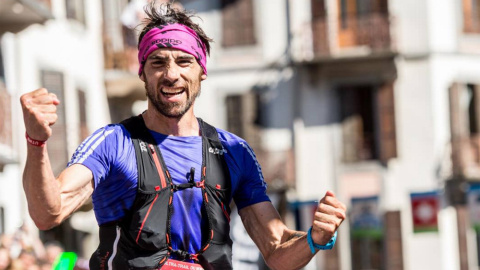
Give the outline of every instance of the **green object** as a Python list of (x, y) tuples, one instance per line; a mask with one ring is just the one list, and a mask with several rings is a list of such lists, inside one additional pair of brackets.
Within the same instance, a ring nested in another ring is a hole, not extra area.
[(52, 269), (53, 270), (73, 270), (75, 266), (78, 257), (76, 253), (72, 252), (63, 252), (63, 253), (59, 255), (53, 264)]

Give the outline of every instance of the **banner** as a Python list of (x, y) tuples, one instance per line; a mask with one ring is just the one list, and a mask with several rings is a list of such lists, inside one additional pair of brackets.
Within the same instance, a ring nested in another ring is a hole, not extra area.
[(467, 201), (469, 212), (470, 218), (470, 222), (473, 229), (475, 229), (478, 233), (480, 230), (480, 184), (471, 184), (469, 187), (467, 194)]
[(383, 233), (383, 229), (382, 216), (379, 207), (379, 201), (378, 196), (373, 196), (369, 197), (359, 197), (351, 199), (350, 221), (351, 229), (351, 234), (353, 238), (370, 238), (377, 239), (382, 237)]
[(439, 197), (438, 192), (434, 191), (433, 192), (415, 193), (410, 193), (412, 214), (413, 225), (413, 229), (415, 233), (422, 232), (434, 232), (438, 231), (438, 222), (437, 215), (439, 208)]
[(295, 224), (296, 230), (303, 231), (307, 231), (312, 225), (313, 221), (313, 217), (318, 206), (318, 201), (312, 200), (307, 201), (297, 201), (289, 202), (289, 209), (293, 212), (295, 219)]

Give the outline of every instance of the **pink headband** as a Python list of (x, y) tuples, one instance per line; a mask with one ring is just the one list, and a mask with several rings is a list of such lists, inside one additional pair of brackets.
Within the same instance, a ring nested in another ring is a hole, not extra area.
[(207, 74), (206, 63), (206, 51), (205, 46), (198, 36), (195, 31), (188, 27), (180, 24), (175, 23), (149, 30), (144, 36), (139, 45), (138, 60), (140, 65), (138, 74), (141, 75), (145, 63), (149, 55), (154, 51), (160, 48), (172, 48), (181, 50), (194, 56), (202, 68), (205, 74)]

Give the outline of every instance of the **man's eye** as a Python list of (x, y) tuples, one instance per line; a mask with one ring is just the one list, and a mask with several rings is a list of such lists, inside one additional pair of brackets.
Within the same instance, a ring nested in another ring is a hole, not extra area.
[(153, 60), (152, 65), (156, 65), (156, 66), (160, 65), (164, 65), (164, 61), (154, 61)]
[(181, 65), (188, 65), (192, 63), (192, 60), (185, 59), (187, 60), (181, 60), (177, 62)]

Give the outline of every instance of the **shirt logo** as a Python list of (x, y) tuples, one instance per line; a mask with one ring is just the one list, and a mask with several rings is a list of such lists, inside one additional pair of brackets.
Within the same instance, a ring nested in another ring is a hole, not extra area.
[(227, 153), (227, 150), (225, 149), (221, 149), (209, 147), (208, 151), (210, 151), (208, 152), (216, 155), (222, 155)]
[(142, 152), (148, 152), (145, 142), (140, 142), (140, 148)]

